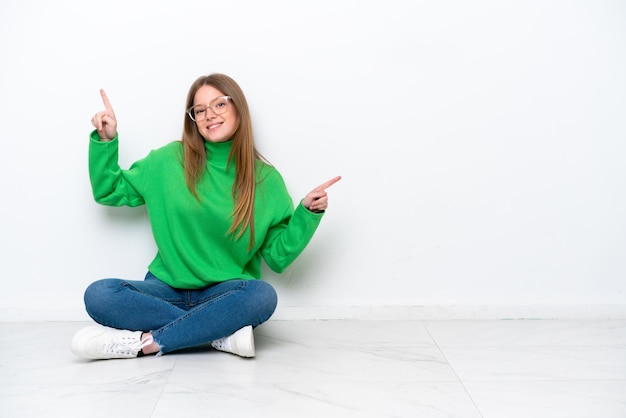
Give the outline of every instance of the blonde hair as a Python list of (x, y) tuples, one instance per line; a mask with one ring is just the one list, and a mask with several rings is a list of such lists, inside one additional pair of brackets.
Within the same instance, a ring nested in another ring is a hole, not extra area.
[[(238, 239), (244, 234), (245, 230), (249, 228), (250, 232), (249, 251), (254, 243), (254, 202), (256, 181), (255, 166), (257, 159), (267, 162), (255, 148), (251, 120), (248, 106), (244, 93), (238, 84), (231, 78), (223, 74), (214, 73), (207, 76), (201, 76), (193, 83), (188, 92), (185, 109), (193, 106), (196, 92), (203, 86), (210, 85), (231, 98), (231, 102), (236, 111), (238, 126), (232, 138), (233, 143), (227, 164), (235, 163), (236, 172), (232, 192), (234, 207), (232, 215), (233, 221), (228, 232)], [(183, 164), (187, 186), (193, 195), (198, 199), (197, 186), (206, 168), (207, 157), (204, 138), (200, 135), (195, 122), (185, 115), (183, 134), (182, 138), (183, 150)]]

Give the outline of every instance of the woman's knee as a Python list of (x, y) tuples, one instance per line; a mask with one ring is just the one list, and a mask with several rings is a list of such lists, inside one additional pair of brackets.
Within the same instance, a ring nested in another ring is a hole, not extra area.
[(94, 319), (102, 313), (111, 310), (111, 299), (112, 295), (120, 290), (122, 286), (122, 280), (118, 279), (103, 279), (92, 283), (86, 288), (84, 295), (84, 301), (87, 312)]
[(267, 300), (269, 304), (277, 301), (277, 294), (273, 286), (265, 281), (257, 280), (250, 280), (245, 283), (249, 286), (249, 290), (258, 298), (262, 300)]
[(272, 315), (276, 308), (278, 300), (277, 293), (272, 285), (266, 282), (260, 280), (248, 281), (248, 284), (251, 288), (252, 293), (255, 300), (255, 305), (265, 311), (268, 318)]

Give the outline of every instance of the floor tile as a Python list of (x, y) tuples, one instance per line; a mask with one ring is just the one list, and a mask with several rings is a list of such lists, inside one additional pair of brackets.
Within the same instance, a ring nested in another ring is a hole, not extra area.
[(206, 347), (158, 357), (154, 356), (130, 360), (85, 361), (73, 356), (69, 347), (73, 334), (88, 323), (64, 322), (0, 323), (0, 417), (131, 416), (135, 418), (180, 416), (279, 417), (460, 417), (464, 418), (569, 417), (623, 418), (626, 414), (626, 321), (558, 321), (383, 321), (329, 320), (325, 321), (270, 321), (255, 330), (257, 358), (244, 359)]
[(603, 380), (626, 379), (626, 346), (589, 347), (585, 346), (524, 346), (520, 347), (443, 347), (442, 350), (447, 360), (462, 381), (489, 381), (522, 380), (527, 381), (550, 380)]
[(587, 346), (626, 345), (626, 320), (482, 320), (460, 320), (456, 321), (430, 321), (425, 323), (426, 328), (433, 339), (439, 346), (515, 346), (544, 345), (557, 346), (570, 345)]
[(271, 382), (295, 382), (302, 381), (302, 376), (307, 376), (307, 381), (318, 382), (369, 381), (457, 381), (456, 376), (437, 347), (370, 347), (359, 344), (355, 347), (339, 346), (331, 341), (327, 346), (316, 346), (317, 342), (275, 340), (270, 337), (260, 335), (256, 337), (257, 343), (257, 357), (253, 360), (242, 359), (228, 354), (207, 350), (180, 356), (175, 369), (168, 380), (173, 384), (182, 384), (191, 374), (199, 383), (219, 377), (224, 382), (266, 383)]
[(485, 382), (466, 382), (465, 386), (472, 398), (478, 406), (484, 418), (518, 418), (539, 417), (562, 418), (621, 418), (626, 417), (626, 380), (608, 380), (604, 381), (567, 381)]
[(446, 382), (423, 383), (419, 382), (343, 382), (339, 383), (317, 382), (241, 384), (215, 382), (200, 385), (190, 381), (187, 385), (169, 385), (154, 413), (155, 418), (175, 416), (181, 405), (187, 405), (187, 413), (198, 416), (205, 416), (210, 410), (210, 416), (246, 417), (293, 417), (304, 418), (335, 417), (372, 418), (377, 417), (416, 418), (440, 418), (447, 417), (470, 418), (480, 418), (480, 414), (463, 388), (460, 383)]
[(71, 417), (99, 418), (122, 417), (130, 417), (135, 418), (150, 417), (153, 409), (160, 399), (164, 384), (155, 382), (147, 383), (124, 383), (96, 384), (22, 385), (0, 384), (0, 416), (8, 418)]

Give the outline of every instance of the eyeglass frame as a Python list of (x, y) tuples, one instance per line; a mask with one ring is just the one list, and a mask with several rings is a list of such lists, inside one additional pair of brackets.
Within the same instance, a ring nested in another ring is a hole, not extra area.
[[(193, 109), (197, 106), (202, 106), (200, 105), (194, 105), (192, 106), (186, 110), (186, 112), (192, 121), (197, 122), (196, 118), (193, 114)], [(228, 108), (227, 107), (222, 111), (218, 113), (211, 105), (212, 104), (209, 104), (205, 105), (204, 110), (210, 109), (213, 114), (218, 115), (225, 113)], [(225, 95), (223, 96), (219, 96), (210, 101), (212, 102), (210, 103), (214, 102), (219, 99), (226, 99), (226, 102), (232, 104), (232, 100), (231, 96)], [(206, 115), (201, 121), (207, 119)]]

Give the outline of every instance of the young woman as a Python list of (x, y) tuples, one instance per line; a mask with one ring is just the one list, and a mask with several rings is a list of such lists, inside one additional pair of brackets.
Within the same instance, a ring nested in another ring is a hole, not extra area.
[(117, 123), (114, 111), (104, 91), (100, 91), (105, 108), (90, 120), (95, 128), (90, 137), (89, 160), (90, 178), (95, 201), (112, 206), (146, 206), (158, 251), (143, 282), (111, 278), (96, 281), (87, 288), (84, 296), (87, 313), (100, 325), (87, 327), (77, 332), (72, 341), (72, 350), (76, 355), (90, 359), (130, 358), (156, 353), (163, 354), (209, 343), (216, 349), (246, 357), (255, 356), (253, 328), (269, 319), (277, 305), (276, 292), (270, 284), (261, 280), (261, 260), (279, 274), (299, 256), (311, 239), (328, 205), (326, 189), (342, 178), (336, 177), (311, 190), (295, 208), (280, 173), (260, 156), (255, 147), (248, 105), (242, 90), (232, 78), (222, 74), (213, 74), (196, 79), (189, 90), (182, 140), (170, 143), (152, 152), (126, 170), (119, 168)]

